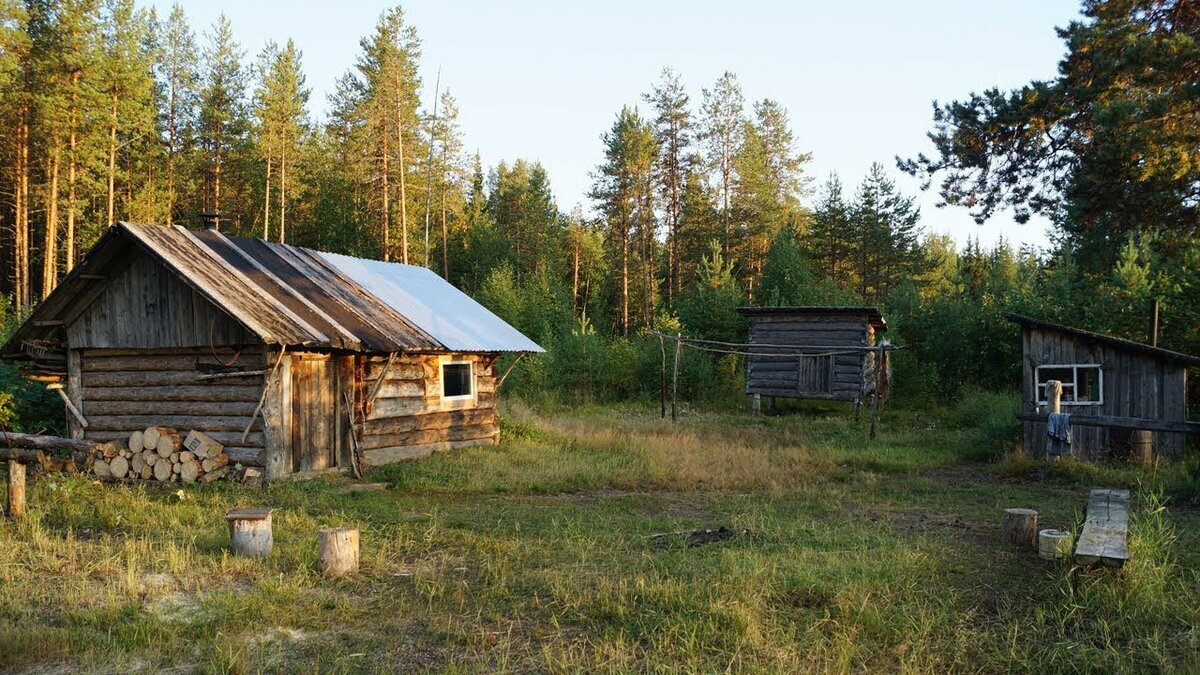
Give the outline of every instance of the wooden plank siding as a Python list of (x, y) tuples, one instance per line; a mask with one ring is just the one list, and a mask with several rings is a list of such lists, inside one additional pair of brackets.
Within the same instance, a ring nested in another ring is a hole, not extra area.
[[(1023, 410), (1027, 412), (1046, 412), (1037, 405), (1036, 368), (1041, 365), (1100, 364), (1103, 374), (1103, 403), (1084, 405), (1064, 403), (1062, 410), (1067, 413), (1181, 421), (1186, 420), (1186, 369), (1183, 365), (1135, 351), (1038, 326), (1024, 326), (1022, 333), (1022, 372)], [(1129, 436), (1129, 431), (1095, 426), (1073, 425), (1071, 431), (1072, 454), (1087, 459), (1100, 459), (1115, 451), (1126, 452)], [(1044, 457), (1047, 444), (1045, 422), (1025, 420), (1022, 425), (1022, 442), (1027, 453), (1034, 457)], [(1154, 432), (1155, 453), (1176, 457), (1182, 453), (1186, 435), (1172, 432)]]
[[(384, 375), (387, 356), (366, 356), (363, 371), (363, 390), (371, 392), (382, 375), (384, 380), (359, 427), (359, 442), (365, 464), (373, 465), (426, 456), (436, 451), (499, 442), (499, 428), (495, 402), (495, 359), (487, 355), (402, 355), (397, 357)], [(469, 361), (473, 363), (474, 397), (466, 400), (442, 400), (441, 361)]]
[(72, 348), (151, 348), (219, 346), (259, 343), (258, 338), (146, 254), (142, 254), (118, 275), (107, 282), (104, 290), (67, 327), (68, 341)]
[[(773, 396), (854, 401), (862, 396), (873, 359), (870, 354), (852, 353), (820, 356), (787, 355), (783, 356), (747, 356), (746, 393)], [(817, 352), (837, 351), (836, 347), (860, 347), (874, 345), (874, 332), (865, 317), (796, 315), (757, 315), (748, 317), (750, 351), (776, 355), (789, 350), (771, 345), (785, 345), (789, 347), (815, 347)]]

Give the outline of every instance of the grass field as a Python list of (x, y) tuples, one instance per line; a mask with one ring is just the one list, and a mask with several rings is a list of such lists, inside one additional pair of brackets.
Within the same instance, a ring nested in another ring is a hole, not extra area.
[[(367, 477), (390, 487), (363, 491), (344, 478), (285, 483), (258, 490), (228, 484), (176, 490), (102, 486), (82, 478), (40, 477), (30, 485), (30, 515), (19, 524), (0, 523), (0, 671), (365, 672), (370, 671), (799, 671), (967, 672), (1196, 671), (1200, 666), (1200, 516), (1188, 463), (1149, 469), (1065, 463), (1051, 470), (1011, 455), (995, 463), (1008, 413), (988, 415), (1002, 397), (982, 397), (955, 412), (888, 411), (876, 442), (842, 408), (811, 406), (760, 418), (725, 412), (688, 412), (676, 426), (658, 420), (657, 405), (537, 410), (509, 401), (504, 409), (505, 443), (383, 468)], [(1043, 525), (1077, 529), (1088, 488), (1123, 485), (1137, 489), (1129, 565), (1120, 573), (1049, 562), (999, 543), (999, 512), (1010, 505), (1037, 508)], [(223, 513), (233, 506), (275, 507), (275, 554), (265, 562), (229, 558)], [(324, 580), (315, 572), (316, 529), (348, 523), (363, 529), (362, 570), (350, 579)], [(691, 545), (683, 531), (724, 527), (734, 534), (729, 539)]]

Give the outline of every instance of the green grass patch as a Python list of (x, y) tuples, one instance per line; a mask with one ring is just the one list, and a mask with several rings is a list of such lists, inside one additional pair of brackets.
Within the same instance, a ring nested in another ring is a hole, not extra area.
[[(1014, 454), (999, 412), (1007, 397), (980, 394), (948, 410), (885, 409), (875, 441), (846, 405), (782, 405), (762, 416), (689, 406), (674, 424), (659, 418), (657, 404), (534, 408), (506, 401), (502, 445), (447, 453), (374, 470), (367, 479), (387, 483), (386, 490), (355, 491), (341, 478), (275, 484), (262, 489), (210, 484), (185, 490), (103, 486), (83, 478), (40, 476), (30, 482), (30, 515), (21, 523), (0, 522), (0, 670), (47, 669), (148, 672), (171, 668), (203, 672), (414, 671), (721, 671), (1042, 672), (1196, 670), (1200, 654), (1199, 514), (1187, 491), (1191, 461), (1154, 467), (1066, 462), (1051, 467)], [(1124, 570), (1091, 570), (1047, 561), (999, 542), (999, 513), (1010, 505), (1037, 508), (1044, 526), (1078, 529), (1088, 488), (1130, 485), (1136, 492), (1130, 544), (1134, 558)], [(228, 557), (225, 511), (250, 504), (275, 507), (275, 554), (261, 562)], [(347, 579), (325, 580), (316, 571), (316, 529), (348, 523), (362, 529), (361, 571)], [(723, 527), (734, 535), (693, 546), (687, 532)]]

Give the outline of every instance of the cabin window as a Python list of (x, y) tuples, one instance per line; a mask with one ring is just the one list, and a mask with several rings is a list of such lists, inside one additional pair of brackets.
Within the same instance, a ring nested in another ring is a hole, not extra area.
[(443, 400), (459, 400), (472, 398), (474, 394), (471, 362), (446, 362), (441, 365)]
[(1103, 403), (1103, 372), (1100, 364), (1068, 364), (1066, 365), (1045, 365), (1036, 367), (1036, 384), (1039, 404), (1046, 405), (1046, 383), (1056, 379), (1062, 383), (1062, 393), (1061, 404), (1066, 405), (1098, 405)]

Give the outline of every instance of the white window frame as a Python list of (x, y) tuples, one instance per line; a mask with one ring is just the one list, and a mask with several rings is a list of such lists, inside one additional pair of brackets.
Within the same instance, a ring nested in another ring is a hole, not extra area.
[[(1072, 382), (1062, 381), (1064, 395), (1060, 405), (1088, 406), (1104, 404), (1104, 369), (1102, 364), (1090, 363), (1082, 363), (1080, 364), (1048, 364), (1036, 366), (1035, 371), (1035, 387), (1039, 405), (1049, 405), (1045, 395), (1045, 384), (1041, 382), (1040, 372), (1044, 369), (1070, 369), (1072, 373)], [(1094, 369), (1098, 374), (1097, 390), (1099, 395), (1097, 400), (1075, 401), (1075, 393), (1079, 378), (1079, 369)], [(1067, 400), (1066, 392), (1070, 390), (1070, 400)]]
[[(476, 396), (476, 387), (473, 364), (473, 361), (467, 360), (449, 360), (443, 361), (439, 364), (439, 382), (442, 401), (458, 401), (473, 400)], [(445, 367), (451, 365), (467, 365), (469, 374), (468, 379), (470, 391), (468, 394), (453, 396), (445, 396)]]

